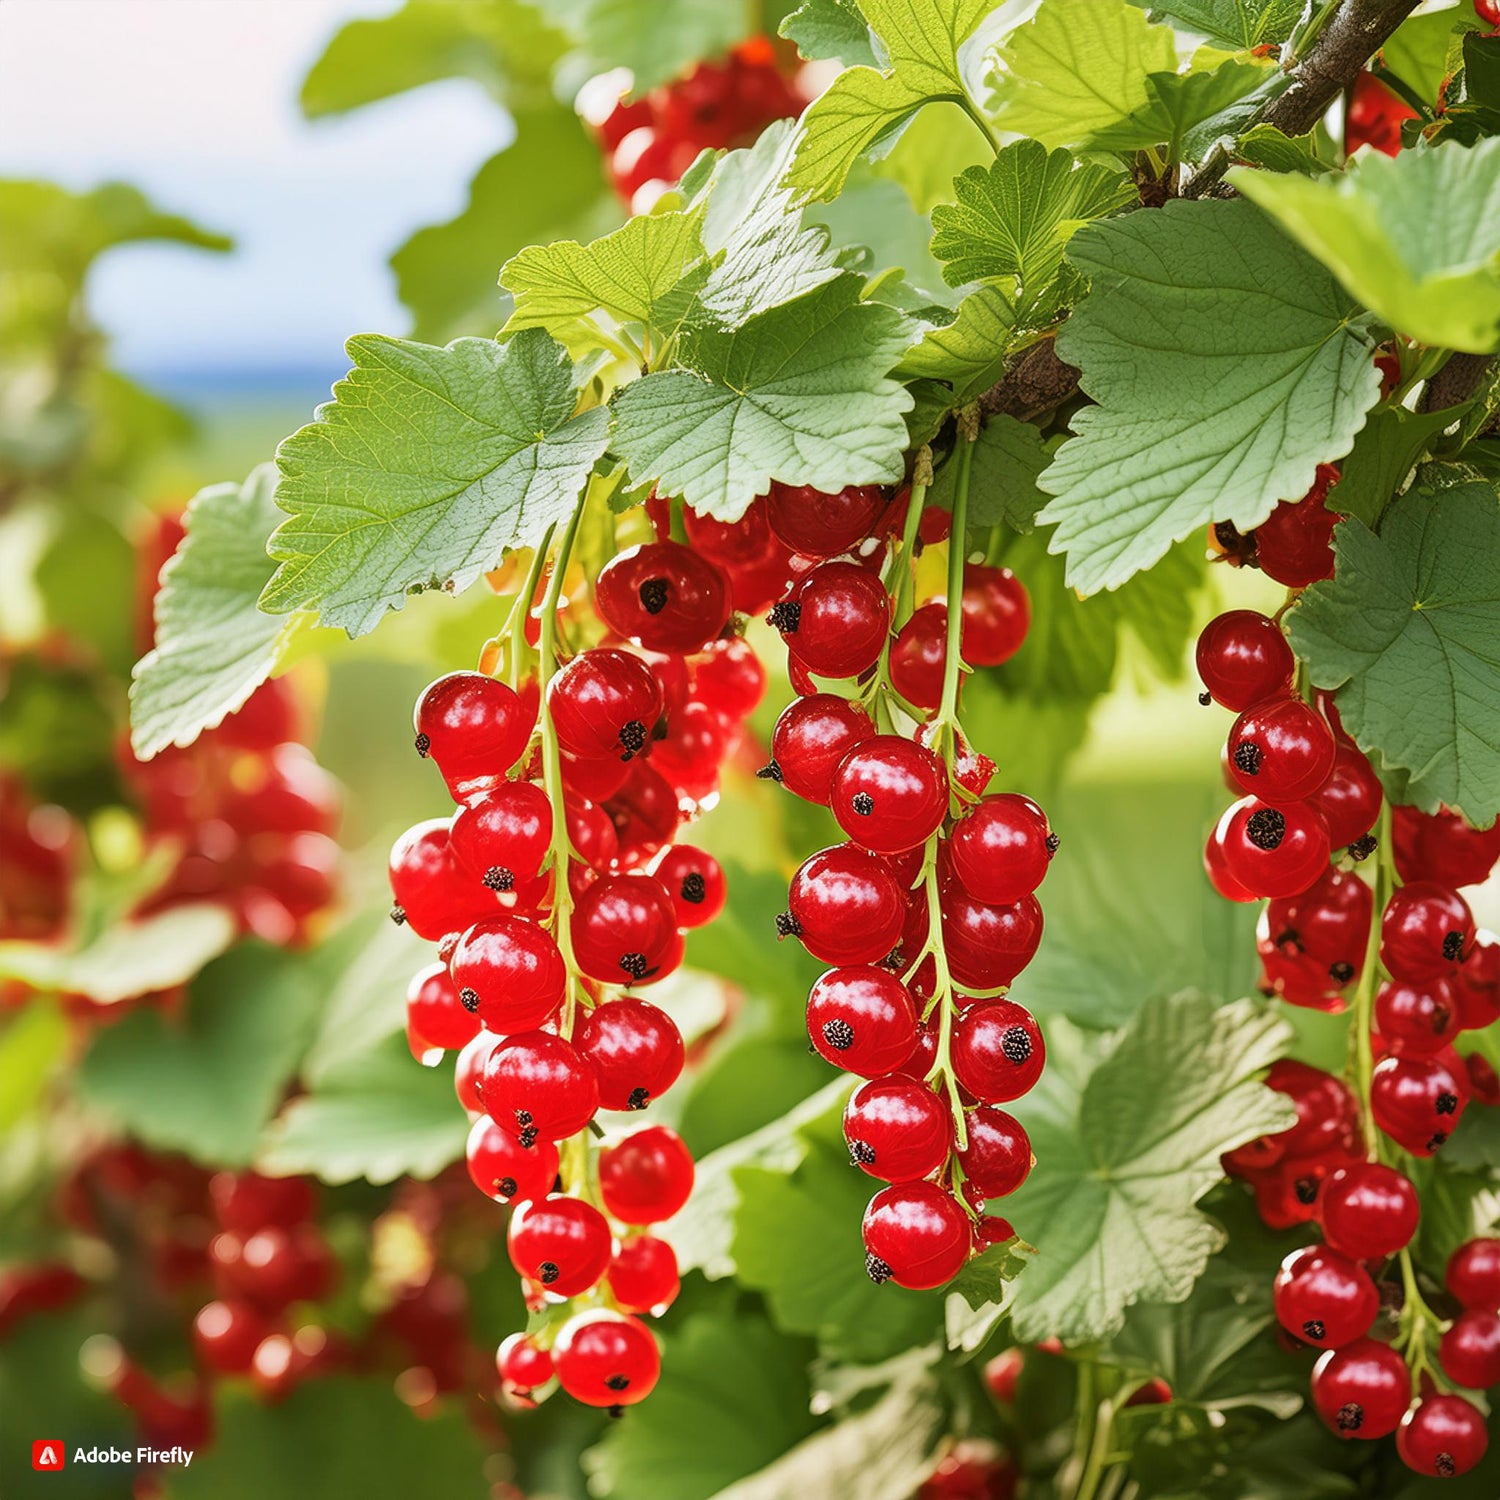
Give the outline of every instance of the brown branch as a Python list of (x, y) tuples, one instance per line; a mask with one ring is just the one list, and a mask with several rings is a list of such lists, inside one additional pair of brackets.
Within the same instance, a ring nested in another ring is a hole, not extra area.
[(1495, 356), (1456, 352), (1428, 381), (1419, 404), (1423, 412), (1441, 411), (1467, 402), (1478, 390)]
[(1054, 339), (1046, 338), (1026, 348), (1009, 367), (1000, 381), (979, 397), (978, 406), (985, 416), (1002, 413), (1028, 420), (1054, 408), (1078, 391), (1079, 370), (1061, 360), (1056, 352)]

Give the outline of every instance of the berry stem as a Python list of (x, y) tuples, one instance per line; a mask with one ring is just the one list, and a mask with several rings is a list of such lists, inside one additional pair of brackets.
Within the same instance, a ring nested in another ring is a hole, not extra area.
[(965, 1115), (951, 1061), (952, 1036), (955, 1008), (941, 925), (941, 897), (938, 878), (938, 835), (934, 834), (927, 842), (924, 858), (923, 877), (928, 914), (928, 934), (923, 955), (916, 960), (919, 966), (925, 956), (931, 956), (934, 964), (934, 992), (928, 1011), (934, 1006), (938, 1007), (939, 1035), (936, 1057), (926, 1081), (933, 1087), (940, 1078), (948, 1094), (953, 1118), (956, 1151), (961, 1152), (967, 1148), (967, 1131)]
[(1392, 821), (1389, 801), (1383, 801), (1378, 828), (1371, 925), (1360, 980), (1355, 993), (1352, 1038), (1354, 1085), (1360, 1107), (1363, 1135), (1368, 1156), (1375, 1161), (1382, 1160), (1383, 1136), (1374, 1123), (1370, 1100), (1374, 1062), (1372, 1036), (1374, 995), (1380, 980), (1379, 954), (1381, 925), (1380, 917), (1396, 883), (1392, 852)]

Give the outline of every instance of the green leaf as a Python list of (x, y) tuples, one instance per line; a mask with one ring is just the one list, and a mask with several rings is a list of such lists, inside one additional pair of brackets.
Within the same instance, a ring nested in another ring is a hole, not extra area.
[(904, 291), (925, 305), (946, 303), (953, 296), (944, 285), (941, 269), (929, 250), (933, 227), (925, 214), (919, 212), (901, 182), (876, 174), (872, 165), (858, 164), (837, 198), (828, 203), (808, 204), (803, 211), (804, 223), (818, 223), (829, 231), (834, 252), (853, 250), (865, 251), (855, 268), (870, 276), (900, 269)]
[(537, 545), (550, 527), (571, 511), (608, 439), (608, 418), (601, 408), (574, 414), (578, 398), (573, 369), (561, 347), (539, 329), (519, 332), (508, 344), (463, 338), (443, 349), (369, 334), (355, 337), (346, 346), (355, 366), (310, 423), (279, 445), (277, 502), (288, 514), (269, 544), (279, 567), (259, 602), (268, 613), (316, 608), (322, 623), (365, 634), (410, 591), (433, 586), (461, 592), (512, 548)]
[(131, 694), (132, 746), (138, 758), (148, 759), (170, 744), (187, 745), (240, 706), (273, 671), (299, 621), (260, 613), (256, 604), (274, 569), (265, 549), (280, 515), (273, 500), (277, 474), (274, 464), (262, 464), (240, 485), (215, 485), (198, 492), (185, 511), (186, 538), (165, 568), (156, 601), (156, 646), (136, 666)]
[(982, 1347), (994, 1330), (1009, 1312), (1015, 1293), (1015, 1282), (1028, 1261), (1015, 1240), (991, 1246), (969, 1261), (944, 1290), (946, 1341), (950, 1349), (970, 1354)]
[[(1046, 467), (1050, 456), (1038, 428), (1001, 412), (987, 419), (975, 443), (971, 466), (968, 513), (970, 531), (999, 525), (1014, 533), (1029, 533), (1034, 529), (1036, 514), (1047, 498), (1038, 489), (1037, 478)], [(957, 467), (951, 456), (937, 472), (928, 501), (951, 511), (956, 483)]]
[(969, 97), (958, 58), (959, 49), (991, 8), (991, 0), (862, 0), (861, 10), (882, 45), (887, 62), (883, 69), (862, 66), (845, 69), (805, 113), (789, 182), (812, 199), (835, 197), (857, 158), (904, 123), (925, 103), (940, 100), (968, 102)]
[(637, 93), (671, 81), (702, 59), (720, 57), (750, 32), (748, 7), (717, 0), (531, 0), (570, 31), (581, 44), (587, 57), (578, 64), (578, 76), (618, 67), (629, 69)]
[(1085, 144), (1092, 149), (1127, 153), (1161, 145), (1168, 160), (1200, 159), (1218, 136), (1231, 134), (1254, 111), (1260, 86), (1279, 77), (1273, 65), (1225, 59), (1212, 69), (1153, 73), (1146, 77), (1148, 103), (1124, 120), (1091, 133)]
[(991, 166), (967, 168), (953, 183), (957, 203), (933, 208), (933, 254), (944, 263), (944, 278), (952, 285), (1010, 276), (1019, 279), (1023, 295), (1033, 298), (1057, 277), (1069, 237), (1085, 222), (1110, 213), (1135, 199), (1137, 193), (1129, 178), (1102, 166), (1077, 164), (1067, 150), (1048, 151), (1035, 140), (1020, 140), (1003, 148)]
[(361, 1178), (380, 1185), (405, 1175), (428, 1180), (463, 1155), (469, 1123), (454, 1094), (451, 1071), (447, 1067), (425, 1068), (413, 1060), (402, 1036), (325, 1067), (311, 1090), (292, 1101), (265, 1131), (258, 1156), (259, 1166), (275, 1175), (311, 1174), (334, 1184)]
[(1234, 50), (1248, 50), (1269, 42), (1281, 42), (1288, 38), (1303, 9), (1302, 0), (1167, 0), (1163, 3), (1142, 0), (1143, 7), (1179, 22), (1183, 27), (1203, 34), (1212, 40)]
[(807, 1345), (781, 1337), (749, 1306), (737, 1306), (726, 1297), (690, 1318), (665, 1340), (661, 1377), (649, 1400), (631, 1411), (630, 1420), (613, 1424), (602, 1442), (582, 1456), (593, 1492), (634, 1500), (704, 1500), (740, 1478), (764, 1468), (809, 1434), (817, 1424), (808, 1410)]
[(1343, 288), (1397, 331), (1420, 343), (1477, 353), (1500, 350), (1500, 138), (1466, 148), (1456, 145), (1400, 153), (1394, 158), (1371, 152), (1357, 158), (1344, 172), (1314, 179), (1234, 168), (1226, 175), (1235, 187), (1273, 217), (1287, 233), (1334, 273)]
[(204, 1164), (244, 1167), (252, 1161), (260, 1136), (296, 1069), (323, 998), (316, 973), (301, 956), (246, 944), (206, 968), (193, 983), (184, 1015), (170, 1019), (156, 1009), (140, 1010), (99, 1031), (77, 1074), (77, 1088), (87, 1101), (153, 1148), (182, 1151)]
[(1018, 1341), (1033, 1342), (1054, 1334), (1068, 1344), (1112, 1335), (1122, 1326), (1126, 1309), (1139, 1301), (1182, 1302), (1226, 1236), (1193, 1205), (1221, 1178), (1219, 1155), (1264, 1132), (1285, 1128), (1291, 1111), (1256, 1078), (1284, 1049), (1290, 1028), (1249, 1001), (1219, 1007), (1190, 994), (1147, 1003), (1111, 1045), (1093, 1042), (1058, 1018), (1048, 1023), (1049, 1067), (1036, 1091), (1013, 1107), (1029, 1130), (1038, 1162), (1027, 1182), (1007, 1201), (1006, 1212), (1023, 1236), (1040, 1241), (1044, 1249), (1018, 1281), (1011, 1321)]
[(540, 326), (562, 340), (601, 311), (619, 323), (638, 323), (669, 335), (676, 321), (660, 317), (664, 305), (704, 252), (699, 238), (700, 212), (676, 212), (632, 217), (622, 228), (585, 246), (571, 240), (530, 246), (507, 263), (499, 279), (516, 301), (505, 332)]
[(773, 480), (831, 490), (844, 485), (898, 481), (906, 433), (902, 418), (912, 399), (887, 374), (905, 348), (908, 324), (894, 309), (859, 300), (860, 279), (846, 274), (808, 296), (752, 318), (735, 332), (690, 327), (681, 334), (678, 360), (686, 369), (654, 373), (625, 387), (615, 398), (616, 448), (625, 456), (635, 483), (653, 483), (663, 493), (681, 497), (696, 510), (723, 520), (737, 520)]
[(1381, 406), (1372, 411), (1353, 448), (1341, 466), (1341, 475), (1329, 493), (1328, 508), (1341, 514), (1352, 515), (1374, 528), (1393, 497), (1403, 486), (1435, 437), (1459, 418), (1460, 409), (1415, 413), (1399, 406)]
[(0, 979), (13, 979), (38, 989), (86, 994), (97, 1004), (108, 1005), (154, 991), (174, 988), (190, 980), (205, 964), (223, 954), (235, 938), (235, 922), (225, 908), (207, 902), (177, 907), (144, 919), (114, 923), (76, 949), (18, 941), (0, 942)]
[(1177, 54), (1172, 28), (1149, 24), (1142, 9), (1123, 0), (1043, 0), (1032, 19), (1013, 32), (998, 53), (1003, 70), (997, 82), (998, 124), (1004, 129), (1034, 138), (1048, 147), (1083, 144), (1090, 136), (1147, 109), (1151, 101), (1146, 75), (1176, 70)]
[(1310, 587), (1287, 617), (1288, 635), (1318, 687), (1337, 690), (1337, 704), (1346, 729), (1381, 769), (1411, 773), (1406, 799), (1432, 813), (1445, 804), (1483, 828), (1500, 814), (1500, 595), (1493, 560), (1500, 555), (1500, 500), (1492, 484), (1476, 481), (1439, 489), (1420, 483), (1390, 510), (1378, 535), (1356, 520), (1343, 521), (1334, 530), (1337, 576)]
[[(964, 298), (948, 323), (929, 327), (920, 341), (907, 350), (897, 373), (904, 379), (942, 380), (951, 388), (949, 407), (964, 405), (995, 384), (1003, 374), (1016, 338), (1015, 311), (1004, 289), (985, 285)], [(975, 468), (980, 466), (982, 452), (994, 478), (996, 447), (1001, 437), (990, 439), (985, 450), (975, 449)], [(951, 507), (951, 477), (944, 492), (950, 497), (943, 502)], [(1028, 525), (1038, 506), (1033, 504), (1027, 512)], [(1035, 472), (1030, 475), (1031, 491), (1035, 493)], [(955, 466), (950, 463), (939, 474), (951, 472)], [(1037, 468), (1046, 466), (1045, 454)], [(1045, 498), (1037, 494), (1037, 505)]]
[(1319, 157), (1319, 143), (1314, 133), (1290, 138), (1273, 125), (1262, 123), (1253, 126), (1238, 137), (1233, 148), (1234, 159), (1277, 173), (1298, 172), (1313, 176), (1333, 169), (1335, 164)]
[(1116, 586), (1163, 556), (1169, 546), (1218, 519), (1250, 531), (1282, 500), (1308, 491), (1318, 464), (1343, 457), (1377, 397), (1379, 378), (1354, 308), (1329, 275), (1245, 203), (1174, 201), (1155, 211), (1088, 226), (1071, 242), (1069, 258), (1094, 284), (1058, 337), (1058, 353), (1081, 370), (1080, 386), (1097, 401), (1072, 418), (1074, 433), (1039, 482), (1054, 498), (1038, 519), (1057, 526), (1051, 547), (1068, 555), (1068, 583), (1086, 593)]
[(802, 0), (801, 4), (781, 21), (778, 34), (794, 43), (803, 57), (810, 60), (835, 59), (845, 67), (861, 66), (876, 68), (878, 63), (867, 24), (856, 0)]

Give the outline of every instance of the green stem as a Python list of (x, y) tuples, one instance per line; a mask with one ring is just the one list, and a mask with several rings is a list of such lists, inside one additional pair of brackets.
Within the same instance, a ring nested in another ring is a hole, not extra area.
[(1095, 1500), (1110, 1451), (1114, 1404), (1112, 1400), (1107, 1399), (1099, 1403), (1095, 1411), (1091, 1434), (1088, 1440), (1088, 1456), (1073, 1495), (1073, 1500)]
[(526, 674), (522, 668), (532, 653), (525, 636), (525, 625), (544, 569), (549, 547), (555, 531), (555, 525), (549, 528), (537, 546), (520, 592), (511, 606), (502, 634), (508, 638), (507, 680), (512, 687), (517, 687)]
[(959, 106), (981, 133), (992, 152), (998, 157), (1002, 149), (1002, 143), (992, 129), (988, 121), (968, 97), (966, 93), (946, 97)]
[(1374, 1065), (1372, 1035), (1374, 995), (1380, 979), (1379, 949), (1380, 939), (1380, 917), (1395, 885), (1391, 843), (1392, 821), (1389, 802), (1384, 800), (1377, 828), (1376, 865), (1372, 906), (1372, 920), (1360, 979), (1354, 998), (1353, 1037), (1355, 1091), (1360, 1104), (1363, 1133), (1367, 1153), (1372, 1160), (1381, 1161), (1384, 1138), (1374, 1123), (1370, 1107), (1370, 1095)]

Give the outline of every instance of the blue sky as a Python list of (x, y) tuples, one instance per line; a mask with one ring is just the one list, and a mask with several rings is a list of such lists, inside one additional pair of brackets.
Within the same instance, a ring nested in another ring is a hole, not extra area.
[(114, 337), (116, 361), (134, 374), (153, 378), (206, 370), (343, 372), (342, 340), (353, 331), (406, 332), (386, 258), (413, 228), (459, 212), (474, 169), (508, 139), (508, 121), (476, 85), (460, 81), (435, 85), (342, 118), (306, 123), (295, 105), (302, 75), (343, 20), (395, 9), (393, 0), (5, 0), (0, 6), (0, 176), (44, 176), (80, 188), (111, 178), (135, 182), (162, 205), (236, 237), (238, 251), (224, 258), (168, 247), (123, 247), (103, 259), (90, 290), (97, 316)]

